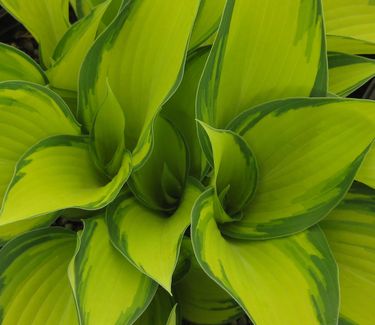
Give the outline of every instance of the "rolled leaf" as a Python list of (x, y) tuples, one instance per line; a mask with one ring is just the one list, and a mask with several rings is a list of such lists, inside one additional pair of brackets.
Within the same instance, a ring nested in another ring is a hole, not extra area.
[(304, 230), (324, 218), (341, 200), (349, 188), (374, 139), (375, 103), (370, 101), (333, 98), (312, 99), (303, 98), (281, 100), (262, 105), (243, 114), (230, 126), (245, 139), (255, 155), (259, 169), (259, 180), (256, 195), (243, 211), (243, 219), (222, 225), (221, 230), (234, 238), (266, 238), (282, 236)]
[[(205, 47), (192, 52), (188, 58), (186, 64), (183, 78), (181, 83), (177, 90), (164, 106), (161, 115), (166, 116), (178, 129), (181, 133), (188, 148), (189, 153), (190, 169), (189, 174), (200, 180), (207, 170), (208, 164), (202, 152), (197, 134), (197, 130), (195, 116), (195, 104), (197, 91), (199, 82), (202, 72), (210, 51), (210, 47)], [(209, 0), (208, 3), (213, 2)]]
[(364, 84), (369, 80), (375, 76), (375, 60), (368, 59), (363, 57), (338, 53), (332, 53), (328, 55), (329, 69), (329, 90), (334, 93), (340, 96), (346, 97)]
[(111, 244), (104, 218), (100, 217), (85, 220), (84, 231), (80, 234), (76, 253), (69, 268), (69, 276), (73, 289), (80, 317), (80, 324), (100, 325), (107, 324), (132, 324), (142, 313), (147, 307), (154, 295), (157, 288), (155, 283), (132, 266)]
[(182, 195), (185, 185), (188, 167), (188, 161), (186, 149), (183, 139), (176, 129), (167, 120), (158, 117), (155, 121), (153, 129), (153, 148), (146, 162), (137, 170), (133, 172), (129, 180), (129, 187), (137, 198), (146, 206), (156, 210), (167, 211), (173, 211), (176, 207)]
[(69, 21), (69, 0), (40, 0), (36, 2), (28, 0), (0, 0), (0, 5), (6, 9), (13, 16), (22, 23), (39, 43), (42, 61), (45, 66), (49, 67), (53, 61), (52, 58), (53, 53), (59, 41), (70, 26)]
[(80, 20), (68, 29), (58, 44), (53, 54), (53, 64), (46, 72), (51, 85), (54, 88), (70, 91), (77, 91), (78, 87), (78, 79), (79, 73), (83, 60), (94, 41), (97, 35), (99, 25), (104, 14), (110, 2), (107, 1), (96, 8), (87, 16)]
[(371, 54), (375, 53), (375, 2), (371, 0), (323, 0), (324, 6), (325, 20), (327, 36), (327, 46), (329, 51), (333, 51), (354, 54)]
[(317, 225), (301, 233), (285, 238), (262, 241), (245, 241), (233, 240), (223, 236), (218, 228), (214, 218), (212, 201), (214, 194), (213, 189), (209, 189), (198, 199), (192, 213), (192, 229), (191, 234), (194, 251), (200, 265), (209, 276), (232, 295), (239, 305), (243, 308), (254, 323), (264, 325), (285, 324), (298, 325), (302, 324), (317, 325), (328, 325), (337, 324), (339, 301), (338, 276), (337, 267), (323, 233)]
[(224, 0), (201, 0), (201, 4), (194, 26), (190, 42), (190, 50), (193, 50), (201, 45), (213, 34), (217, 31), (224, 9), (226, 1)]
[(375, 196), (373, 190), (361, 184), (355, 184), (343, 201), (321, 224), (339, 267), (340, 275), (340, 297), (341, 301), (340, 314), (340, 320), (339, 324), (354, 324), (369, 325), (373, 324), (375, 314), (372, 307), (375, 302), (375, 277), (374, 273), (375, 265)]
[(30, 232), (13, 240), (3, 247), (0, 253), (0, 278), (2, 284), (0, 290), (0, 302), (1, 314), (0, 319), (2, 324), (12, 324), (23, 325), (68, 324), (75, 325), (79, 324), (73, 296), (67, 274), (69, 262), (73, 255), (76, 241), (74, 233), (62, 228), (49, 228)]
[(175, 212), (169, 216), (146, 208), (133, 197), (129, 194), (119, 197), (114, 204), (109, 207), (107, 213), (107, 221), (112, 242), (138, 269), (152, 278), (170, 293), (173, 273), (176, 266), (179, 254), (181, 241), (184, 233), (190, 222), (190, 213), (195, 201), (202, 191), (200, 185), (192, 180), (186, 184), (185, 191)]
[[(69, 136), (55, 136), (42, 141), (30, 149), (17, 164), (14, 177), (8, 188), (0, 215), (0, 224), (6, 224), (35, 217), (60, 210), (73, 207), (90, 210), (102, 208), (114, 199), (129, 176), (130, 170), (130, 159), (129, 154), (124, 154), (121, 168), (118, 173), (113, 179), (109, 179), (97, 169), (91, 158), (89, 150), (89, 141), (87, 137)], [(22, 204), (18, 203), (22, 200)]]
[(256, 160), (251, 150), (245, 140), (237, 134), (231, 131), (215, 129), (201, 122), (208, 138), (213, 152), (207, 153), (208, 159), (213, 166), (214, 170), (211, 182), (215, 189), (216, 194), (220, 200), (222, 206), (229, 215), (233, 216), (241, 211), (245, 204), (249, 202), (255, 192), (258, 180), (258, 168)]
[(109, 83), (124, 112), (127, 123), (125, 141), (128, 147), (133, 153), (133, 162), (135, 167), (140, 166), (148, 156), (152, 146), (151, 124), (154, 118), (162, 105), (175, 90), (181, 79), (186, 50), (190, 34), (199, 5), (199, 0), (186, 1), (162, 0), (139, 0), (128, 3), (110, 26), (98, 40), (90, 51), (83, 64), (80, 76), (80, 97), (79, 110), (80, 116), (87, 129), (91, 129), (94, 117), (101, 104), (102, 99), (106, 91), (106, 84)]
[(241, 112), (255, 105), (275, 99), (299, 96), (325, 96), (327, 91), (327, 72), (323, 23), (320, 0), (289, 0), (281, 2), (277, 0), (257, 0), (253, 1), (243, 0), (228, 0), (216, 39), (200, 83), (197, 101), (197, 111), (198, 119), (218, 128), (225, 128), (230, 121)]
[(19, 80), (32, 82), (43, 85), (46, 84), (47, 80), (45, 74), (36, 62), (34, 61), (27, 55), (21, 51), (11, 46), (1, 43), (0, 44), (0, 82), (4, 81), (15, 80)]

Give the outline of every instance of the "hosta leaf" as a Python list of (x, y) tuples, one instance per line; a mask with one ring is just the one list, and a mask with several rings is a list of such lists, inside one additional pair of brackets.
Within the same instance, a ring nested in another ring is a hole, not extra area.
[(169, 216), (146, 208), (130, 195), (130, 193), (118, 198), (113, 205), (111, 205), (107, 212), (107, 221), (111, 238), (115, 246), (140, 270), (155, 280), (168, 291), (170, 292), (173, 272), (176, 266), (180, 248), (180, 244), (184, 233), (190, 222), (190, 213), (195, 201), (201, 193), (201, 186), (192, 180), (186, 183), (187, 184), (179, 205), (174, 213)]
[(187, 171), (188, 167), (187, 154), (183, 139), (173, 126), (167, 120), (158, 117), (155, 121), (153, 129), (154, 129), (154, 144), (150, 156), (142, 167), (132, 173), (131, 177), (128, 184), (135, 196), (146, 206), (156, 210), (169, 211), (175, 209), (182, 194), (185, 184)]
[(357, 185), (351, 190), (344, 200), (321, 224), (337, 262), (339, 267), (340, 275), (340, 288), (341, 298), (340, 317), (343, 324), (351, 324), (372, 325), (375, 318), (375, 313), (372, 307), (375, 302), (375, 277), (374, 273), (375, 265), (375, 196), (373, 190), (367, 188), (363, 185)]
[(214, 168), (214, 174), (212, 178), (212, 183), (224, 209), (229, 215), (234, 215), (240, 212), (243, 207), (254, 195), (258, 179), (258, 167), (254, 155), (244, 139), (240, 136), (232, 131), (215, 129), (203, 123), (201, 124), (205, 131), (212, 149), (212, 153), (207, 154), (209, 160), (212, 164)]
[(38, 64), (34, 61), (27, 55), (21, 51), (11, 46), (1, 43), (0, 44), (0, 81), (16, 80), (20, 80), (32, 82), (42, 85), (46, 83), (46, 77), (41, 69)]
[(201, 179), (207, 168), (207, 162), (203, 154), (198, 140), (195, 116), (195, 106), (196, 94), (200, 78), (209, 53), (210, 47), (205, 47), (195, 51), (188, 57), (182, 81), (177, 90), (164, 106), (161, 114), (171, 120), (181, 133), (188, 148), (189, 152), (190, 170), (189, 174), (199, 179)]
[(231, 236), (242, 238), (249, 238), (253, 237), (266, 238), (285, 235), (300, 231), (318, 222), (339, 203), (349, 188), (375, 136), (375, 102), (334, 98), (313, 99), (303, 98), (281, 100), (262, 105), (243, 114), (232, 124), (232, 128), (246, 140), (255, 155), (259, 168), (259, 182), (256, 195), (244, 211), (242, 220), (222, 225), (222, 231)]
[(362, 164), (357, 174), (356, 175), (355, 179), (375, 189), (375, 145), (372, 145), (372, 146)]
[(220, 20), (225, 6), (226, 0), (201, 0), (201, 4), (194, 27), (192, 33), (190, 43), (190, 50), (192, 50), (203, 44), (210, 36), (216, 32), (219, 26)]
[(253, 1), (243, 0), (228, 0), (217, 37), (200, 83), (197, 101), (197, 113), (199, 119), (215, 127), (224, 128), (236, 116), (243, 111), (257, 104), (279, 98), (298, 96), (325, 96), (327, 89), (327, 73), (324, 34), (320, 0), (288, 0), (283, 2), (275, 0), (257, 0)]
[(193, 253), (190, 239), (184, 239), (182, 243), (182, 250), (189, 252), (190, 268), (186, 276), (176, 283), (173, 288), (173, 293), (175, 298), (181, 309), (182, 316), (186, 319), (196, 324), (228, 324), (232, 320), (238, 317), (244, 313), (242, 309), (233, 299), (233, 298), (205, 273), (198, 263)]
[(184, 1), (164, 0), (137, 0), (129, 3), (119, 14), (114, 21), (98, 40), (90, 51), (83, 64), (80, 76), (80, 94), (79, 113), (87, 129), (91, 129), (94, 116), (99, 108), (106, 89), (106, 84), (109, 83), (124, 112), (127, 125), (126, 130), (126, 145), (133, 153), (133, 162), (136, 167), (143, 163), (150, 151), (152, 146), (151, 125), (154, 118), (162, 105), (174, 91), (181, 79), (186, 50), (191, 30), (199, 5), (199, 0)]
[(342, 52), (356, 54), (370, 54), (375, 53), (375, 2), (372, 0), (324, 0), (325, 19), (327, 36), (327, 46), (329, 51)]
[[(173, 299), (170, 294), (160, 287), (159, 287), (152, 301), (145, 311), (141, 316), (134, 324), (137, 325), (170, 325), (167, 322), (170, 315), (174, 308), (174, 303)], [(171, 323), (171, 325), (175, 325), (175, 323)]]
[(47, 72), (47, 75), (51, 85), (54, 88), (72, 91), (77, 91), (78, 85), (78, 77), (80, 68), (83, 60), (96, 37), (100, 22), (110, 2), (106, 1), (105, 3), (97, 7), (87, 16), (80, 20), (75, 24), (66, 32), (57, 46), (53, 54), (53, 64)]
[(7, 187), (12, 178), (16, 163), (29, 148), (44, 138), (55, 135), (64, 134), (78, 135), (80, 130), (72, 115), (67, 107), (62, 100), (51, 91), (43, 87), (34, 84), (23, 82), (5, 82), (0, 84), (0, 122), (1, 120), (0, 135), (0, 202), (2, 202)]
[(156, 284), (131, 265), (111, 244), (106, 225), (102, 217), (84, 220), (85, 227), (79, 238), (76, 254), (69, 268), (69, 276), (73, 289), (82, 325), (88, 324), (92, 325), (115, 324), (124, 325), (133, 323), (142, 313), (148, 305), (154, 295), (157, 288)]
[[(95, 8), (97, 6), (106, 1), (107, 0), (76, 0), (76, 10), (78, 17), (82, 18), (83, 17), (89, 14), (91, 10)], [(103, 25), (107, 25), (111, 22), (118, 12), (124, 1), (122, 0), (111, 0), (108, 8), (104, 16), (102, 22), (105, 24)]]
[(206, 273), (233, 296), (256, 324), (269, 325), (279, 324), (298, 325), (302, 324), (317, 325), (331, 325), (337, 323), (339, 300), (338, 279), (337, 268), (328, 245), (320, 228), (316, 226), (293, 236), (264, 241), (244, 241), (229, 239), (223, 237), (215, 222), (213, 211), (213, 189), (209, 189), (197, 201), (192, 214), (192, 240), (195, 253), (199, 263)]
[(328, 55), (329, 69), (329, 90), (334, 93), (340, 96), (347, 96), (356, 90), (373, 77), (375, 76), (375, 60), (371, 60), (363, 57), (338, 53), (332, 53)]
[(0, 5), (2, 6), (26, 27), (37, 41), (39, 42), (40, 46), (41, 57), (44, 65), (48, 67), (52, 62), (52, 56), (56, 46), (63, 35), (70, 25), (69, 22), (69, 0), (41, 0), (37, 1), (23, 0), (0, 0)]
[(123, 112), (112, 90), (108, 84), (107, 93), (102, 105), (98, 112), (94, 122), (93, 128), (91, 133), (93, 150), (100, 166), (110, 175), (112, 176), (116, 174), (121, 165), (122, 159), (125, 149), (125, 120)]
[[(114, 199), (129, 176), (130, 170), (130, 158), (128, 154), (124, 155), (121, 168), (116, 176), (111, 180), (99, 171), (91, 159), (89, 149), (89, 141), (87, 137), (69, 136), (55, 136), (42, 141), (30, 149), (17, 164), (15, 175), (11, 182), (4, 200), (3, 208), (0, 214), (0, 224), (6, 224), (38, 216), (67, 208), (75, 207), (90, 210), (98, 209), (106, 205)], [(22, 200), (22, 204), (18, 203)]]
[(75, 243), (75, 234), (63, 228), (50, 228), (30, 232), (10, 241), (0, 252), (0, 275), (1, 285), (0, 292), (1, 324), (29, 325), (62, 324), (78, 325), (78, 320), (72, 292), (67, 275), (68, 264), (74, 253)]
[(172, 309), (168, 318), (166, 325), (176, 325), (180, 324), (180, 318), (178, 312), (178, 307), (176, 304)]

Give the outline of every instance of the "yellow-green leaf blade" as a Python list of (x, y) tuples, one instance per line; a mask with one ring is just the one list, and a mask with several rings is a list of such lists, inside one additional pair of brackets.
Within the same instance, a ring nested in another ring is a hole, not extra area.
[(327, 72), (322, 13), (320, 0), (307, 1), (303, 0), (290, 0), (282, 2), (275, 0), (258, 0), (254, 1), (242, 0), (228, 0), (222, 21), (199, 87), (197, 102), (197, 114), (199, 119), (217, 128), (225, 128), (230, 121), (241, 112), (253, 106), (273, 99), (300, 96), (325, 96), (327, 89)]
[(332, 53), (328, 55), (329, 71), (329, 90), (333, 93), (345, 97), (360, 87), (369, 80), (375, 76), (375, 60), (368, 59), (363, 57), (339, 53)]
[(164, 106), (161, 115), (167, 117), (178, 129), (181, 133), (189, 150), (190, 171), (190, 175), (198, 179), (201, 179), (206, 171), (208, 166), (207, 162), (202, 152), (197, 134), (195, 110), (195, 102), (199, 81), (209, 54), (210, 48), (206, 47), (195, 51), (188, 57), (186, 64), (183, 78), (181, 83), (177, 90)]
[(204, 152), (214, 168), (213, 176), (211, 182), (220, 201), (223, 208), (228, 214), (233, 216), (241, 211), (244, 206), (254, 196), (258, 181), (258, 168), (256, 160), (251, 150), (245, 140), (237, 134), (231, 131), (213, 128), (203, 123), (201, 123), (211, 147), (212, 152)]
[(0, 5), (2, 6), (26, 27), (34, 37), (40, 43), (40, 50), (43, 63), (47, 67), (51, 65), (53, 52), (59, 41), (65, 32), (69, 27), (69, 0), (40, 0), (36, 2), (28, 0), (0, 0)]
[(94, 41), (95, 40), (100, 22), (110, 2), (106, 1), (106, 2), (97, 7), (87, 16), (80, 20), (69, 28), (69, 30), (65, 33), (55, 49), (53, 56), (54, 61), (52, 65), (46, 72), (51, 85), (54, 88), (61, 89), (67, 91), (77, 91), (78, 87), (78, 82), (79, 72), (83, 60)]
[(6, 324), (29, 325), (29, 324), (42, 325), (48, 324), (61, 325), (69, 324), (78, 325), (78, 319), (72, 292), (67, 275), (68, 265), (74, 253), (75, 243), (75, 237), (74, 233), (62, 228), (51, 228), (29, 232), (9, 242), (0, 252), (0, 277), (2, 285), (0, 291), (1, 323)]
[(79, 127), (68, 108), (61, 99), (52, 92), (45, 88), (34, 84), (23, 82), (5, 82), (0, 84), (0, 122), (1, 120), (0, 135), (0, 202), (2, 202), (4, 195), (13, 175), (16, 164), (21, 157), (29, 148), (43, 139), (52, 136), (61, 134), (74, 135), (78, 135), (80, 131)]
[(224, 0), (201, 0), (200, 8), (195, 22), (190, 41), (190, 51), (198, 47), (204, 43), (218, 28), (222, 14), (223, 13), (226, 1)]
[(374, 273), (375, 265), (375, 198), (373, 190), (362, 185), (357, 184), (351, 190), (341, 204), (334, 210), (329, 215), (321, 224), (323, 230), (326, 236), (339, 267), (340, 277), (340, 290), (341, 296), (340, 319), (350, 324), (372, 325), (375, 318), (373, 306), (375, 302), (375, 277)]
[(259, 181), (256, 194), (244, 211), (244, 216), (242, 220), (223, 225), (222, 231), (231, 236), (242, 238), (265, 238), (281, 236), (298, 232), (318, 222), (340, 202), (353, 181), (357, 171), (366, 155), (374, 138), (375, 102), (334, 98), (312, 99), (302, 98), (277, 101), (262, 105), (243, 114), (232, 124), (233, 130), (241, 135), (248, 143), (256, 157), (259, 169)]
[(80, 316), (80, 321), (82, 325), (88, 324), (92, 325), (113, 324), (132, 324), (142, 313), (148, 305), (153, 297), (157, 288), (155, 283), (129, 263), (111, 244), (104, 218), (86, 219), (84, 229), (79, 238), (76, 254), (69, 268), (69, 277), (72, 285)]
[(27, 55), (21, 51), (11, 46), (1, 43), (0, 44), (0, 81), (19, 80), (27, 81), (37, 83), (42, 85), (46, 83), (46, 77), (41, 69), (38, 64), (34, 61)]
[(91, 129), (92, 124), (95, 113), (100, 106), (106, 83), (110, 85), (124, 112), (127, 123), (126, 134), (126, 145), (133, 153), (134, 166), (141, 164), (147, 156), (152, 146), (151, 132), (150, 128), (153, 120), (162, 105), (174, 91), (182, 77), (182, 70), (191, 29), (199, 6), (199, 0), (186, 1), (162, 0), (131, 1), (119, 14), (115, 20), (90, 51), (82, 67), (80, 81), (80, 99), (79, 113), (87, 129)]
[[(177, 263), (182, 237), (186, 229), (190, 223), (190, 213), (195, 201), (201, 193), (201, 186), (192, 180), (186, 184), (185, 191), (175, 212), (169, 216), (148, 209), (143, 206), (133, 197), (129, 194), (119, 198), (107, 211), (107, 221), (111, 238), (114, 244), (140, 271), (145, 273), (156, 281), (168, 291), (171, 291), (172, 276)], [(144, 238), (140, 242), (139, 238)]]
[(193, 252), (190, 238), (184, 238), (181, 249), (183, 254), (185, 254), (189, 264), (189, 269), (184, 277), (173, 286), (173, 294), (180, 308), (183, 318), (195, 324), (210, 324), (214, 325), (223, 324), (227, 324), (245, 313), (233, 298), (205, 273), (197, 261)]
[(375, 3), (371, 0), (323, 0), (324, 8), (327, 39), (327, 46), (329, 51), (334, 51), (355, 54), (370, 54), (375, 53)]
[[(159, 287), (153, 299), (150, 304), (140, 317), (133, 325), (168, 325), (167, 322), (169, 317), (173, 310), (174, 304), (173, 298), (171, 297), (169, 293), (160, 287)], [(176, 325), (175, 323), (170, 325)]]
[(243, 241), (229, 239), (222, 235), (215, 222), (213, 211), (213, 190), (208, 190), (198, 199), (192, 214), (192, 241), (195, 254), (201, 266), (207, 274), (232, 295), (256, 324), (268, 325), (283, 324), (298, 325), (302, 324), (317, 325), (331, 325), (337, 323), (339, 302), (338, 279), (337, 267), (321, 230), (316, 226), (293, 236), (264, 241)]
[[(42, 141), (30, 149), (17, 164), (15, 175), (8, 189), (0, 216), (0, 224), (5, 224), (39, 216), (40, 215), (68, 208), (76, 207), (91, 210), (98, 209), (106, 205), (114, 199), (129, 176), (130, 170), (130, 158), (128, 154), (124, 154), (122, 166), (118, 173), (113, 179), (109, 179), (97, 169), (90, 156), (88, 138), (75, 136), (55, 136)], [(22, 198), (23, 205), (18, 204)]]
[(375, 189), (375, 145), (372, 145), (372, 146), (362, 164), (359, 170), (356, 175), (355, 179)]

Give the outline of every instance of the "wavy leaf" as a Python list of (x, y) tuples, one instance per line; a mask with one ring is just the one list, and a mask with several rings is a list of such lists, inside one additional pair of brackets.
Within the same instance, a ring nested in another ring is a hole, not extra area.
[(323, 98), (319, 99), (299, 98), (276, 101), (268, 103), (246, 112), (233, 122), (231, 128), (245, 139), (256, 157), (259, 168), (259, 182), (255, 196), (243, 211), (243, 218), (236, 222), (226, 223), (221, 226), (222, 231), (231, 236), (238, 238), (265, 238), (276, 237), (294, 233), (305, 229), (321, 220), (339, 203), (349, 188), (374, 139), (375, 103), (370, 101), (352, 100), (336, 98)]
[(373, 324), (375, 314), (372, 307), (375, 302), (375, 277), (374, 273), (375, 265), (375, 196), (373, 190), (359, 184), (355, 184), (343, 202), (334, 210), (328, 216), (321, 224), (323, 230), (325, 234), (338, 264), (340, 273), (340, 290), (341, 296), (340, 319), (340, 324), (354, 324), (369, 325)]
[(175, 212), (169, 216), (146, 208), (142, 205), (133, 197), (129, 194), (119, 197), (113, 205), (111, 205), (107, 211), (107, 221), (111, 238), (113, 243), (139, 270), (152, 278), (168, 291), (171, 291), (172, 278), (179, 254), (181, 241), (184, 233), (190, 222), (190, 213), (195, 201), (201, 193), (201, 186), (191, 179), (187, 184), (183, 195), (180, 200), (180, 203)]
[(125, 141), (128, 147), (133, 153), (134, 167), (140, 166), (148, 156), (152, 147), (151, 125), (154, 118), (162, 105), (175, 90), (181, 79), (186, 50), (191, 30), (199, 5), (199, 0), (186, 1), (162, 0), (131, 1), (119, 14), (111, 25), (102, 35), (91, 49), (82, 66), (80, 78), (80, 94), (79, 113), (87, 129), (91, 129), (94, 117), (101, 104), (108, 82), (111, 87), (123, 110), (127, 124)]
[(78, 320), (72, 292), (67, 275), (68, 264), (74, 253), (75, 241), (75, 234), (63, 228), (49, 228), (30, 232), (11, 241), (0, 250), (0, 279), (1, 283), (0, 294), (0, 306), (1, 310), (0, 319), (2, 324), (32, 325), (39, 325), (52, 324), (61, 325), (65, 324), (78, 325)]
[(1, 43), (0, 44), (0, 82), (4, 81), (15, 80), (19, 80), (32, 82), (43, 85), (46, 84), (47, 80), (45, 75), (43, 71), (35, 61), (30, 57), (21, 51), (11, 46)]
[(222, 235), (215, 221), (213, 201), (214, 195), (213, 189), (209, 189), (198, 199), (192, 213), (192, 229), (191, 234), (194, 251), (199, 263), (206, 273), (233, 296), (239, 304), (247, 313), (254, 323), (265, 325), (283, 324), (298, 325), (302, 324), (317, 325), (331, 325), (337, 323), (339, 302), (338, 274), (336, 265), (322, 231), (316, 226), (293, 236), (263, 241), (244, 241), (230, 239)]
[(228, 0), (226, 6), (222, 21), (210, 56), (200, 83), (197, 101), (197, 115), (199, 120), (218, 128), (225, 128), (230, 121), (241, 112), (255, 105), (275, 99), (299, 96), (325, 96), (327, 91), (327, 71), (322, 12), (320, 0), (289, 0), (282, 2), (274, 0), (257, 0), (253, 1), (243, 0)]
[[(130, 158), (129, 154), (124, 155), (121, 169), (115, 177), (111, 180), (98, 170), (91, 159), (89, 149), (89, 141), (87, 137), (69, 136), (55, 136), (42, 141), (30, 149), (17, 164), (15, 175), (8, 189), (0, 216), (0, 224), (6, 224), (35, 217), (63, 209), (76, 207), (82, 209), (93, 210), (101, 208), (108, 204), (115, 198), (130, 174)], [(18, 204), (22, 199), (22, 205)]]

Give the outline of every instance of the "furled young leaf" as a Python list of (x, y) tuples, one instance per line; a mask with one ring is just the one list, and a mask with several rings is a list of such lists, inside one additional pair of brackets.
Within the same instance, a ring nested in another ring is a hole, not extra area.
[(124, 114), (109, 84), (107, 86), (107, 93), (102, 105), (98, 112), (94, 122), (93, 128), (91, 133), (93, 150), (95, 157), (98, 161), (99, 165), (105, 170), (105, 172), (112, 176), (116, 174), (121, 166), (123, 156), (125, 149), (125, 121)]
[(0, 292), (1, 324), (31, 325), (60, 324), (79, 325), (72, 292), (67, 275), (68, 264), (74, 253), (75, 242), (75, 234), (65, 229), (59, 228), (50, 228), (33, 231), (16, 238), (3, 247), (0, 253), (0, 277), (1, 285)]
[[(129, 176), (130, 170), (130, 158), (128, 154), (124, 155), (121, 168), (116, 176), (110, 180), (97, 169), (91, 158), (89, 150), (89, 141), (87, 137), (71, 136), (55, 136), (42, 141), (30, 149), (17, 164), (15, 174), (5, 196), (3, 208), (0, 214), (0, 224), (6, 224), (73, 207), (90, 210), (98, 209), (108, 204), (114, 199)], [(18, 203), (22, 200), (22, 204)]]
[(126, 130), (126, 145), (133, 153), (133, 162), (136, 167), (142, 164), (152, 148), (151, 124), (154, 118), (162, 105), (174, 91), (181, 79), (186, 50), (191, 30), (199, 5), (199, 0), (184, 1), (166, 0), (137, 0), (129, 3), (119, 14), (114, 21), (98, 40), (90, 51), (82, 67), (80, 77), (80, 94), (79, 113), (87, 129), (91, 129), (94, 117), (101, 104), (102, 98), (106, 91), (106, 84), (109, 83), (124, 112), (127, 125)]
[(188, 165), (186, 148), (182, 138), (173, 126), (167, 120), (158, 117), (154, 122), (153, 133), (153, 147), (149, 157), (143, 166), (133, 172), (129, 180), (128, 184), (135, 196), (146, 206), (156, 210), (169, 211), (174, 210), (183, 192), (186, 180)]
[(327, 89), (326, 73), (327, 75), (324, 33), (320, 0), (289, 0), (285, 1), (271, 0), (228, 0), (226, 6), (222, 21), (199, 87), (197, 102), (197, 114), (199, 119), (215, 127), (225, 128), (230, 121), (241, 112), (257, 104), (279, 98), (298, 96), (325, 96)]
[(190, 267), (186, 275), (173, 286), (173, 293), (181, 309), (182, 316), (186, 319), (196, 324), (227, 324), (244, 313), (242, 309), (233, 299), (229, 294), (225, 291), (202, 270), (195, 257), (192, 248), (190, 238), (184, 238), (181, 249), (183, 253), (187, 254), (189, 259)]
[(62, 134), (78, 135), (80, 130), (78, 125), (67, 107), (62, 100), (51, 91), (41, 86), (34, 84), (23, 82), (5, 82), (0, 84), (0, 119), (1, 123), (0, 132), (0, 152), (1, 156), (0, 161), (0, 202), (2, 202), (7, 187), (12, 178), (16, 164), (21, 157), (29, 148), (43, 139), (52, 136)]
[(69, 0), (40, 0), (36, 1), (24, 0), (0, 0), (0, 5), (2, 6), (26, 27), (34, 37), (40, 43), (40, 50), (43, 63), (46, 67), (50, 66), (52, 62), (52, 54), (59, 41), (65, 32), (69, 27)]
[(210, 36), (216, 32), (219, 26), (220, 20), (225, 6), (226, 0), (201, 0), (200, 8), (195, 22), (190, 41), (190, 51), (198, 47), (204, 43)]
[(32, 82), (44, 85), (47, 79), (39, 65), (34, 61), (27, 55), (21, 51), (11, 46), (1, 43), (0, 44), (0, 81), (19, 80)]
[[(170, 294), (160, 287), (159, 287), (152, 301), (145, 311), (141, 316), (133, 325), (169, 325), (167, 322), (174, 308), (174, 301)], [(171, 325), (176, 325), (175, 323), (171, 323)]]
[(230, 293), (242, 307), (256, 324), (268, 325), (281, 324), (299, 325), (304, 324), (315, 325), (331, 325), (337, 323), (339, 300), (338, 279), (337, 268), (327, 243), (323, 234), (318, 226), (292, 236), (264, 241), (242, 241), (230, 239), (223, 237), (215, 222), (213, 211), (213, 203), (214, 193), (213, 189), (209, 189), (198, 199), (192, 213), (192, 230), (191, 235), (195, 254), (201, 266), (209, 276)]
[(77, 91), (78, 87), (78, 77), (81, 65), (83, 60), (94, 41), (96, 37), (100, 22), (110, 2), (107, 1), (97, 7), (87, 16), (75, 23), (64, 35), (58, 44), (53, 54), (53, 63), (46, 73), (52, 87), (55, 88), (70, 91)]
[(372, 0), (323, 0), (324, 5), (327, 40), (327, 46), (329, 51), (344, 52), (354, 54), (371, 54), (375, 53), (375, 2)]
[(256, 195), (244, 211), (242, 220), (221, 225), (222, 232), (237, 238), (267, 238), (281, 236), (303, 230), (319, 221), (338, 204), (349, 188), (375, 136), (375, 102), (334, 98), (298, 98), (271, 102), (245, 112), (235, 120), (231, 127), (246, 140), (256, 157), (259, 168), (259, 182)]
[(344, 200), (321, 224), (337, 262), (339, 267), (340, 275), (340, 291), (341, 295), (340, 320), (340, 324), (351, 324), (372, 325), (375, 318), (375, 313), (373, 307), (375, 303), (375, 277), (374, 273), (375, 265), (375, 196), (373, 190), (357, 183), (351, 190)]
[(76, 253), (69, 268), (69, 276), (73, 289), (82, 325), (124, 324), (131, 324), (139, 317), (149, 304), (155, 293), (157, 286), (154, 282), (131, 265), (111, 244), (103, 217), (88, 219), (84, 222), (85, 226), (82, 234), (80, 234)]
[(331, 92), (343, 97), (347, 96), (375, 76), (375, 60), (371, 60), (363, 57), (353, 55), (338, 53), (332, 53), (328, 55), (329, 71), (329, 89)]
[(146, 208), (142, 205), (129, 193), (119, 197), (109, 208), (107, 212), (107, 221), (111, 238), (114, 244), (140, 271), (145, 273), (156, 281), (170, 293), (173, 272), (176, 266), (177, 261), (180, 249), (180, 244), (184, 233), (190, 222), (190, 213), (195, 201), (202, 192), (200, 184), (193, 180), (187, 182), (184, 193), (180, 200), (180, 203), (175, 212), (169, 216)]
[(256, 160), (251, 150), (245, 140), (237, 134), (231, 131), (215, 129), (203, 123), (201, 123), (209, 139), (212, 151), (206, 155), (214, 168), (214, 172), (211, 182), (215, 189), (216, 194), (220, 200), (225, 212), (232, 216), (238, 214), (244, 206), (253, 196), (257, 187), (258, 177), (258, 168)]
[(178, 129), (181, 133), (187, 146), (189, 153), (190, 170), (189, 174), (199, 179), (201, 179), (208, 167), (207, 162), (203, 154), (198, 140), (195, 116), (195, 107), (196, 95), (199, 81), (211, 47), (204, 47), (206, 48), (201, 48), (191, 53), (187, 60), (183, 78), (181, 83), (177, 90), (164, 106), (161, 115), (166, 116)]

